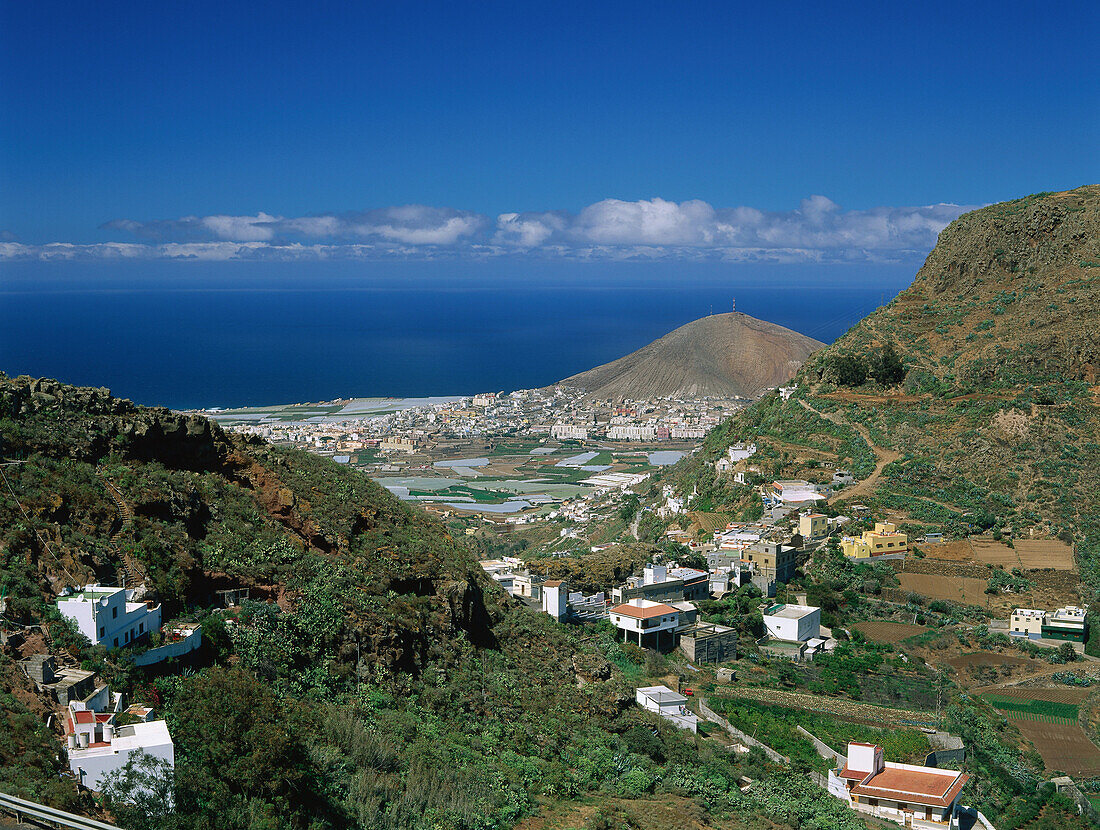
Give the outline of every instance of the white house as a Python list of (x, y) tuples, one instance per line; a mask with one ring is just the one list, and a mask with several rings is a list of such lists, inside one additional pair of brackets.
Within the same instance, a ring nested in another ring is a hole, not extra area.
[(568, 585), (560, 580), (547, 580), (542, 584), (541, 605), (542, 611), (561, 623), (566, 617), (568, 612)]
[(792, 642), (805, 642), (820, 635), (820, 608), (800, 605), (778, 604), (770, 607), (763, 613), (763, 620), (768, 635), (776, 639)]
[(635, 641), (638, 646), (659, 648), (663, 645), (672, 645), (674, 640), (673, 633), (679, 624), (680, 611), (671, 605), (645, 599), (635, 598), (611, 608), (609, 612), (610, 623), (624, 633), (624, 640)]
[(1010, 619), (1010, 634), (1014, 636), (1028, 637), (1032, 639), (1039, 639), (1042, 635), (1042, 626), (1046, 615), (1045, 611), (1037, 609), (1017, 608), (1012, 611)]
[(161, 625), (161, 606), (143, 602), (132, 602), (133, 590), (94, 585), (88, 585), (79, 593), (57, 599), (57, 610), (64, 616), (75, 621), (80, 631), (94, 643), (110, 648), (127, 646), (150, 633), (159, 630)]
[(663, 685), (648, 687), (641, 687), (636, 690), (636, 701), (638, 705), (661, 716), (681, 728), (697, 732), (698, 717), (687, 709), (687, 698)]
[(131, 756), (140, 751), (163, 760), (174, 768), (174, 745), (164, 720), (145, 721), (123, 726), (116, 725), (116, 714), (120, 708), (121, 698), (117, 695), (108, 695), (114, 699), (113, 711), (97, 712), (84, 702), (74, 701), (69, 704), (66, 714), (67, 750), (70, 768), (82, 785), (94, 790), (99, 790), (105, 776), (125, 766)]
[(829, 772), (828, 791), (845, 802), (853, 809), (893, 821), (910, 827), (951, 825), (957, 810), (959, 796), (970, 777), (960, 771), (904, 764), (885, 762), (883, 748), (872, 744), (852, 742), (848, 744), (847, 758), (843, 767)]

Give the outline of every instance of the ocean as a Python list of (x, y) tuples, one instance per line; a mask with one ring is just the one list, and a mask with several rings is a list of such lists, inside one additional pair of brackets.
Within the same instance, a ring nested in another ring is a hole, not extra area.
[(74, 384), (102, 386), (139, 403), (179, 408), (226, 407), (326, 400), (342, 397), (448, 395), (538, 387), (621, 356), (700, 316), (735, 309), (830, 342), (909, 283), (917, 266), (722, 266), (718, 265), (529, 263), (458, 264), (451, 262), (364, 266), (233, 263), (126, 263), (113, 265), (70, 263), (6, 263), (0, 277), (0, 371), (52, 377)]

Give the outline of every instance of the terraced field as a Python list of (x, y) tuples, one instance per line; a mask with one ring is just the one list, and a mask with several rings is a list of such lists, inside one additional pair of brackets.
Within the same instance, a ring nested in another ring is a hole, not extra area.
[(1020, 720), (1069, 725), (1077, 725), (1079, 711), (1078, 706), (1072, 703), (1057, 702), (1005, 695), (997, 693), (987, 693), (980, 696), (1010, 720)]
[(1051, 772), (1059, 770), (1072, 776), (1093, 777), (1100, 775), (1100, 750), (1090, 741), (1082, 728), (1076, 723), (1072, 725), (1049, 723), (1031, 720), (1021, 720), (1013, 722), (1021, 733), (1031, 742), (1042, 757), (1047, 770)]
[(924, 626), (888, 621), (871, 621), (858, 623), (851, 626), (869, 640), (876, 642), (892, 644), (900, 642), (908, 638), (930, 630)]
[(754, 701), (827, 714), (842, 719), (879, 726), (887, 725), (935, 728), (936, 718), (934, 713), (916, 710), (897, 709), (838, 698), (766, 688), (740, 687), (721, 687), (715, 690), (715, 696), (750, 699)]

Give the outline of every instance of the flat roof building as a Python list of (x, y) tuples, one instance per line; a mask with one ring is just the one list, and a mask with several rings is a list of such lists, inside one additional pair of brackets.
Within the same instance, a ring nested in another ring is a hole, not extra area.
[(763, 614), (763, 620), (768, 635), (776, 639), (791, 642), (806, 642), (820, 635), (820, 608), (808, 606), (787, 604), (776, 604), (766, 609)]

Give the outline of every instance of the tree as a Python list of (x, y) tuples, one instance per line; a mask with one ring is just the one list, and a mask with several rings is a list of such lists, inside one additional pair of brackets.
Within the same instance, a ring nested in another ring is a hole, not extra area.
[(133, 753), (123, 767), (106, 775), (101, 786), (101, 791), (113, 814), (121, 826), (130, 830), (161, 830), (174, 811), (174, 769), (166, 760), (146, 753), (140, 749)]
[(634, 518), (640, 506), (640, 499), (635, 493), (631, 493), (623, 499), (619, 512), (620, 519), (629, 524)]
[(902, 382), (905, 376), (904, 366), (892, 341), (888, 341), (879, 353), (872, 356), (869, 369), (872, 376), (880, 385), (887, 387), (894, 386)]
[(1076, 650), (1071, 642), (1063, 642), (1058, 649), (1059, 656), (1066, 662), (1074, 662), (1078, 657)]
[(864, 358), (849, 354), (840, 354), (832, 357), (826, 367), (826, 376), (833, 380), (837, 385), (853, 387), (862, 385), (866, 381), (868, 369)]

